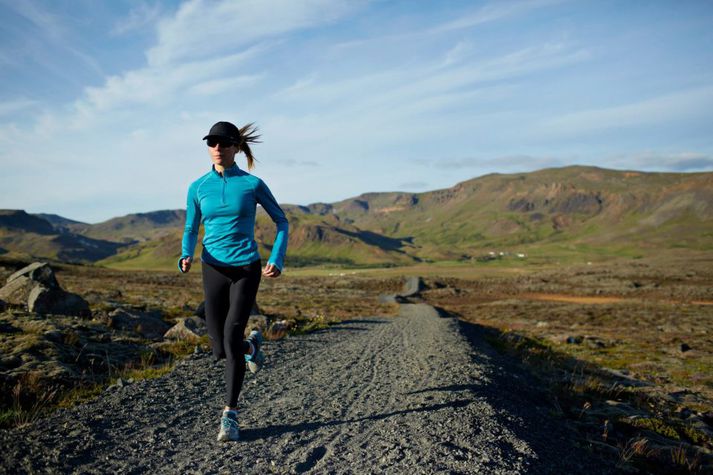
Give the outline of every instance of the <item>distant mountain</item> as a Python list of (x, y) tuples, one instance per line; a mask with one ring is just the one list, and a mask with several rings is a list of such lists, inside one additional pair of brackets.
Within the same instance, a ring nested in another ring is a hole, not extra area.
[[(491, 174), (459, 183), (449, 188), (421, 193), (389, 192), (364, 194), (334, 203), (314, 203), (307, 206), (283, 204), (290, 223), (288, 265), (331, 263), (373, 265), (397, 265), (430, 260), (472, 259), (494, 250), (550, 255), (558, 254), (641, 255), (659, 250), (682, 248), (713, 251), (713, 173), (652, 173), (608, 170), (594, 167), (573, 166), (519, 174)], [(128, 215), (92, 225), (69, 220), (55, 215), (29, 215), (20, 211), (0, 211), (0, 247), (11, 250), (18, 246), (11, 236), (20, 231), (38, 236), (53, 236), (53, 246), (75, 247), (72, 256), (87, 255), (79, 251), (101, 243), (104, 254), (97, 264), (128, 268), (173, 268), (178, 257), (185, 218), (185, 210), (168, 210)], [(264, 256), (268, 255), (275, 232), (275, 226), (263, 210), (259, 209), (255, 233)], [(40, 253), (39, 238), (34, 237), (30, 248)], [(42, 252), (68, 255), (51, 249)]]
[(164, 210), (144, 213), (136, 213), (110, 219), (106, 221), (88, 226), (80, 231), (83, 235), (95, 238), (126, 243), (147, 241), (159, 238), (170, 233), (178, 227), (183, 227), (185, 223), (185, 210)]
[(713, 246), (713, 173), (651, 173), (609, 170), (593, 167), (573, 166), (518, 174), (493, 174), (462, 182), (451, 188), (422, 193), (370, 193), (331, 204), (310, 205), (310, 209), (323, 213), (332, 213), (359, 228), (398, 238), (410, 238), (415, 245), (431, 254), (444, 258), (476, 253), (479, 249), (525, 247), (530, 245), (609, 249), (614, 248), (631, 250), (661, 247), (686, 247), (710, 250)]
[[(412, 263), (418, 259), (404, 251), (411, 246), (404, 240), (390, 238), (368, 231), (364, 231), (345, 223), (340, 223), (338, 217), (314, 215), (300, 206), (282, 205), (290, 223), (288, 265), (296, 266), (329, 263), (373, 265), (387, 265)], [(164, 230), (164, 234), (158, 238), (146, 241), (127, 247), (116, 255), (102, 260), (98, 264), (121, 268), (140, 268), (149, 269), (174, 268), (180, 252), (184, 221), (182, 220), (179, 227)], [(255, 236), (262, 254), (266, 259), (270, 252), (275, 233), (275, 225), (263, 210), (259, 207), (256, 222)], [(201, 255), (202, 226), (195, 255)]]
[(41, 257), (71, 262), (93, 262), (114, 254), (122, 245), (118, 243), (94, 239), (68, 231), (67, 226), (81, 223), (54, 215), (49, 215), (52, 222), (38, 215), (29, 214), (22, 210), (0, 210), (0, 246), (3, 250), (31, 258)]
[(88, 225), (86, 223), (70, 219), (54, 214), (37, 213), (33, 215), (49, 222), (54, 226), (59, 226), (84, 225)]
[(20, 232), (30, 232), (43, 235), (47, 235), (56, 233), (56, 231), (50, 222), (40, 217), (29, 214), (22, 210), (14, 210), (4, 209), (0, 211), (0, 228)]

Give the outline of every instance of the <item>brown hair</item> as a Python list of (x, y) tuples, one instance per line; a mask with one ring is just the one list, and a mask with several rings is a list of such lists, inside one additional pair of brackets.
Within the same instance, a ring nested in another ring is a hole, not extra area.
[(248, 170), (253, 170), (255, 159), (252, 153), (250, 146), (251, 143), (260, 143), (260, 136), (257, 132), (258, 130), (254, 123), (249, 123), (240, 128), (241, 141), (238, 145), (238, 151), (243, 152), (246, 156)]

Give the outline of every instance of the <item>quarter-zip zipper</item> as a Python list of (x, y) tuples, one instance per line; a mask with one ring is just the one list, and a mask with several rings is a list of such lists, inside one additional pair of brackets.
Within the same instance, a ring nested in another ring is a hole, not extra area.
[(226, 188), (227, 184), (226, 174), (224, 170), (222, 178), (223, 183), (222, 190), (222, 204), (224, 205), (226, 204), (225, 195)]

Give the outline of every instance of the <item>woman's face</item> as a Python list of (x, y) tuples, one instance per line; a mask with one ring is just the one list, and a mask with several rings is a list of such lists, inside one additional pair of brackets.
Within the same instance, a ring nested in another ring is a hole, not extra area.
[(234, 157), (238, 150), (235, 145), (230, 145), (228, 146), (224, 143), (216, 142), (212, 148), (209, 143), (209, 154), (214, 165), (218, 165), (225, 168), (232, 166), (234, 162)]

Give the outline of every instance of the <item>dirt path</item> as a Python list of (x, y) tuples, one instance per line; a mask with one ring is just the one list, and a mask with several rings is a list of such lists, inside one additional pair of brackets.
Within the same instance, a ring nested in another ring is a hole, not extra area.
[(263, 371), (256, 376), (248, 375), (241, 399), (241, 442), (216, 443), (219, 412), (223, 401), (222, 364), (213, 364), (208, 355), (194, 355), (163, 378), (141, 381), (108, 393), (90, 403), (59, 412), (33, 426), (18, 430), (0, 432), (2, 472), (113, 473), (573, 473), (605, 473), (610, 469), (574, 444), (571, 433), (553, 415), (550, 400), (527, 375), (492, 350), (483, 340), (479, 327), (439, 316), (431, 306), (405, 303), (398, 319), (368, 318), (349, 321), (309, 335), (294, 337), (266, 345), (268, 361)]

